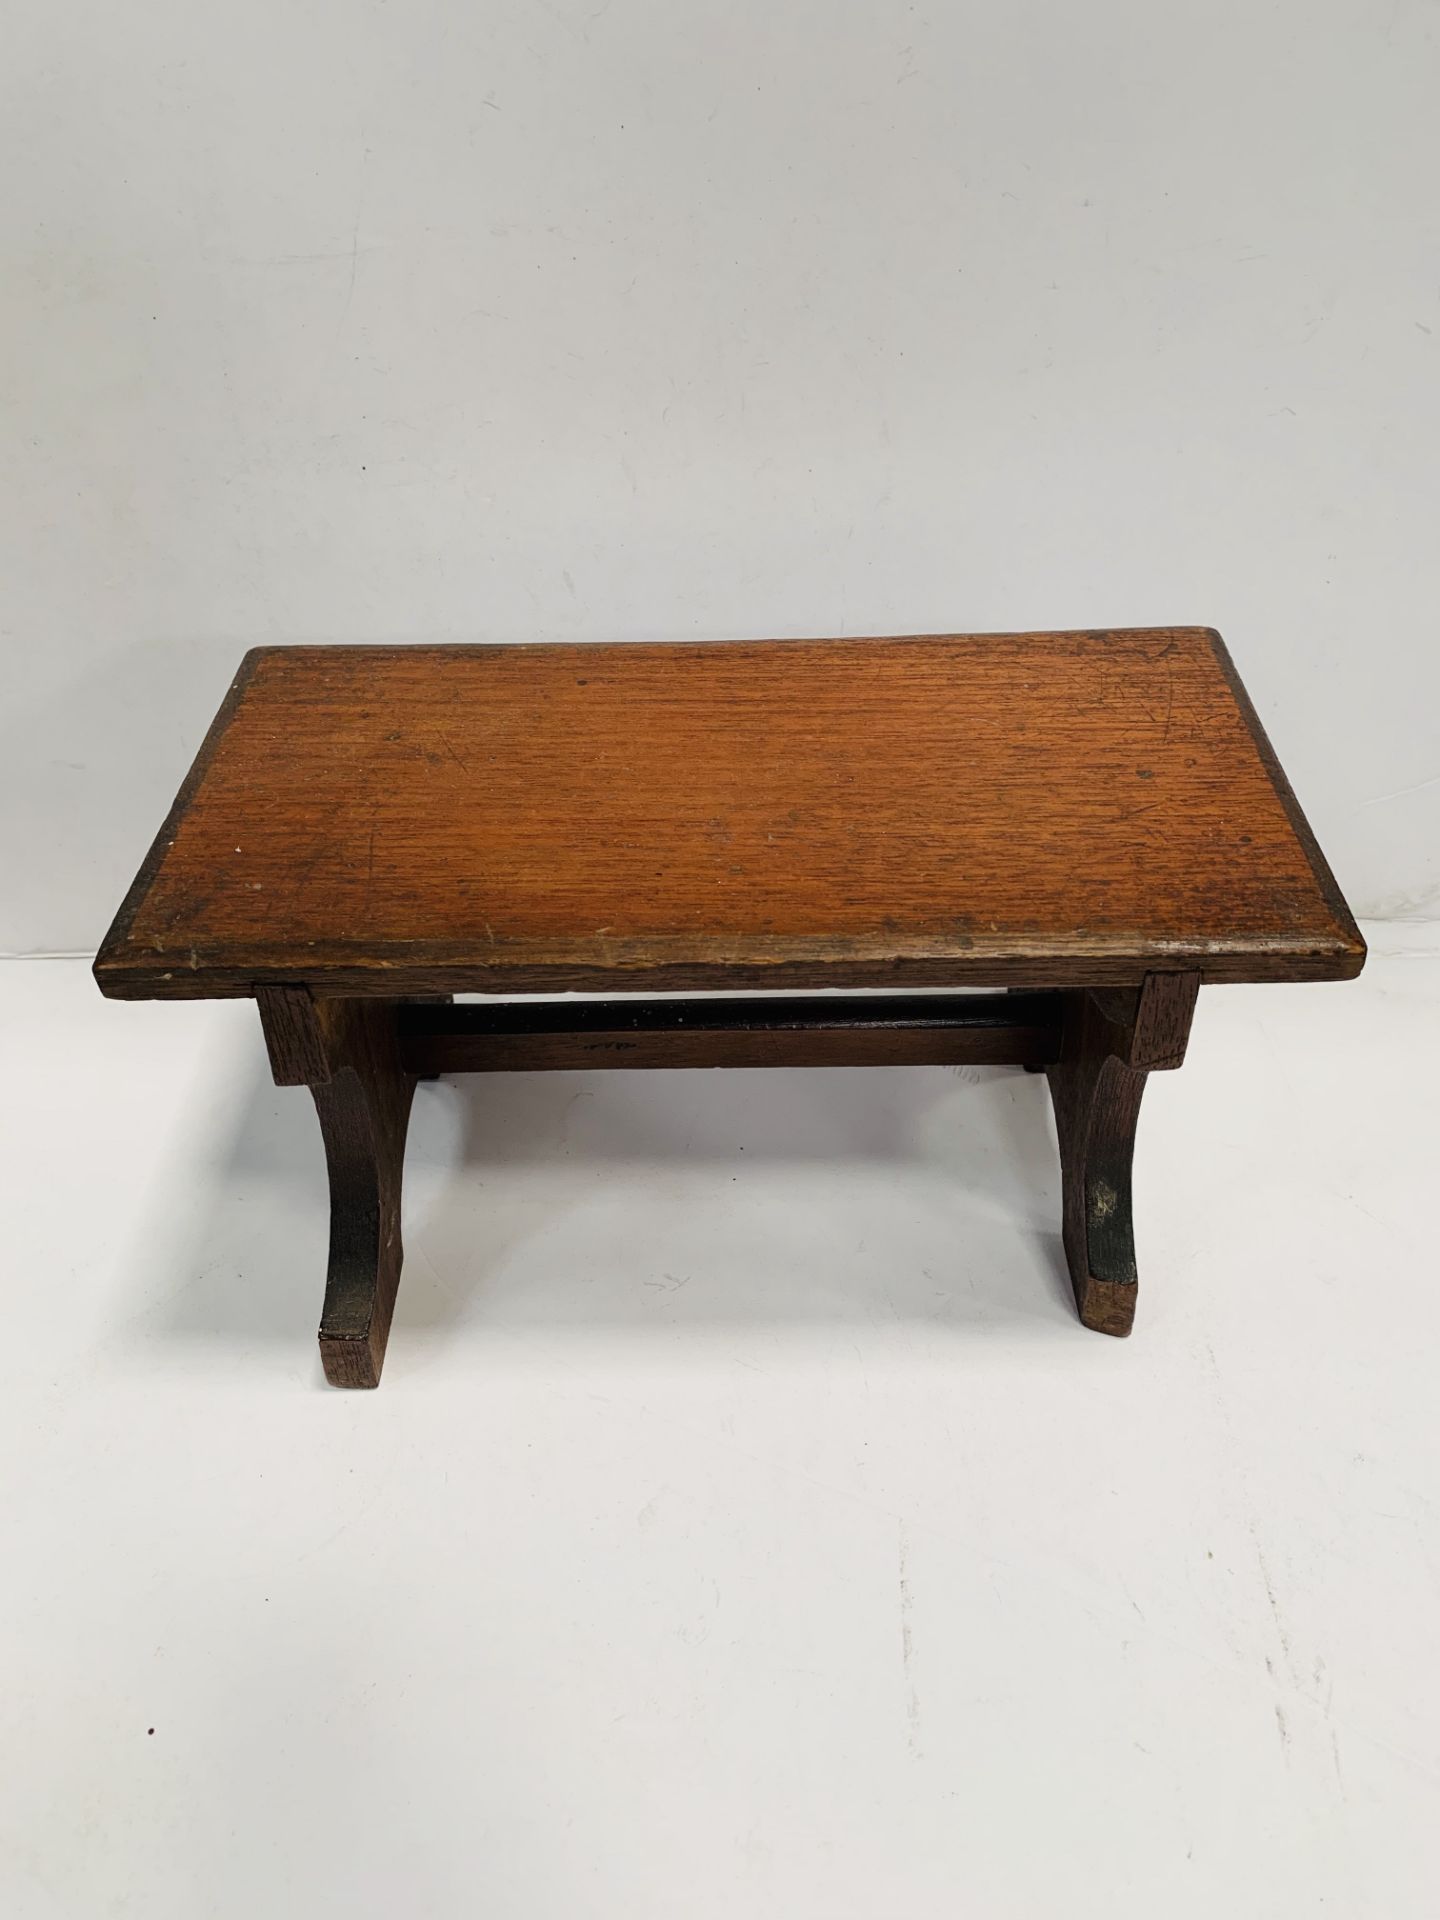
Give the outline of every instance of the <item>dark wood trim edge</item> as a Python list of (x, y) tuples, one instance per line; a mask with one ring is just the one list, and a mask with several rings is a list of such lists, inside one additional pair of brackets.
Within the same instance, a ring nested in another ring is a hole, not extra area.
[(115, 992), (110, 982), (125, 979), (126, 944), (130, 928), (219, 745), (250, 685), (262, 655), (273, 649), (255, 646), (246, 652), (157, 833), (99, 947), (92, 970), (102, 993), (112, 997), (130, 997), (123, 992)]
[(1217, 629), (1205, 629), (1219, 668), (1250, 731), (1260, 759), (1311, 868), (1320, 891), (1333, 916), (1352, 964), (1334, 977), (1351, 978), (1360, 974), (1367, 956), (1367, 946), (1271, 742), (1226, 643)]
[[(318, 999), (407, 998), (437, 993), (493, 996), (644, 993), (820, 991), (897, 988), (954, 989), (1133, 987), (1146, 971), (1200, 972), (1206, 984), (1292, 983), (1352, 978), (1360, 963), (1338, 933), (1332, 946), (1223, 952), (1176, 951), (1163, 969), (1152, 952), (1118, 950), (1104, 955), (922, 956), (884, 959), (838, 955), (756, 961), (601, 963), (588, 959), (535, 963), (523, 958), (483, 966), (455, 961), (440, 950), (418, 958), (413, 947), (374, 949), (369, 965), (357, 958), (313, 965), (304, 982)], [(182, 967), (147, 956), (131, 959), (106, 971), (101, 988), (110, 998), (135, 1000), (251, 997), (259, 985), (286, 986), (296, 982), (296, 955), (252, 956), (223, 967)]]

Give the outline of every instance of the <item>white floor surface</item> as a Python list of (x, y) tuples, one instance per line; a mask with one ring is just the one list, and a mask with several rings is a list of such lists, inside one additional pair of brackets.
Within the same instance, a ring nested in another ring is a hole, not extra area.
[(5, 1337), (0, 1368), (0, 1912), (9, 1920), (483, 1916), (488, 1920), (1290, 1920), (1431, 1920), (1440, 1907), (1440, 1271), (1433, 1218), (1440, 1165), (1440, 939), (1417, 928), (1371, 927), (1372, 963), (1355, 985), (1207, 989), (1184, 1070), (1151, 1078), (1136, 1161), (1141, 1313), (1128, 1343), (1080, 1329), (1058, 1263), (1058, 1172), (1044, 1080), (1001, 1069), (502, 1076), (421, 1088), (407, 1156), (407, 1262), (383, 1387), (374, 1395), (326, 1390), (314, 1351), (327, 1234), (323, 1159), (309, 1095), (271, 1086), (251, 1004), (109, 1005), (78, 961), (1, 964)]

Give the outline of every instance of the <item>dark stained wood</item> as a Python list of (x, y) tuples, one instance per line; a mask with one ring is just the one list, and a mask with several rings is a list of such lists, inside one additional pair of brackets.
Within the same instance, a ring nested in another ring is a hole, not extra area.
[(1139, 1287), (1134, 1245), (1131, 1180), (1135, 1129), (1148, 1070), (1177, 1068), (1183, 1060), (1200, 977), (1193, 974), (1148, 975), (1139, 989), (1124, 993), (1067, 993), (1061, 1056), (1048, 1067), (1062, 1166), (1063, 1241), (1079, 1315), (1085, 1326), (1114, 1336), (1131, 1332)]
[(1199, 972), (1207, 981), (1342, 978), (1359, 971), (1365, 949), (1215, 634), (1182, 630), (671, 645), (259, 649), (250, 655), (95, 964), (102, 990), (116, 997), (208, 997), (297, 984), (327, 996), (859, 986), (1132, 986), (1145, 970)]
[[(409, 996), (403, 1005), (447, 1006), (451, 1004), (453, 996), (447, 993), (441, 994), (419, 995)], [(439, 1071), (431, 1068), (414, 1069), (417, 1079), (423, 1082), (437, 1080), (440, 1076)]]
[(955, 1064), (1032, 1064), (1038, 1069), (1058, 1056), (1064, 1001), (1059, 993), (809, 1000), (747, 998), (729, 1001), (536, 1003), (400, 1009), (400, 1055), (407, 1069), (425, 1078), (441, 1072), (568, 1070), (592, 1068), (703, 1068)]
[(1091, 999), (1110, 1022), (1112, 1051), (1128, 1066), (1141, 1070), (1175, 1069), (1183, 1064), (1202, 977), (1196, 972), (1147, 976), (1137, 997), (1133, 990), (1091, 989)]
[(329, 1179), (331, 1208), (328, 1271), (318, 1340), (325, 1377), (335, 1387), (375, 1387), (379, 1383), (403, 1258), (401, 1199), (404, 1146), (416, 1078), (401, 1065), (395, 1003), (376, 1000), (318, 1001), (295, 989), (262, 989), (257, 996), (275, 1080), (279, 1085), (296, 1085), (301, 1074), (308, 1076), (322, 1131)]
[(316, 1085), (332, 1077), (326, 1035), (317, 1017), (313, 998), (306, 986), (258, 986), (255, 995), (275, 1085), (282, 1086)]
[(1202, 979), (1199, 971), (1163, 974), (1151, 973), (1143, 980), (1138, 1002), (1130, 1027), (1126, 1064), (1140, 1070), (1174, 1070), (1183, 1065)]

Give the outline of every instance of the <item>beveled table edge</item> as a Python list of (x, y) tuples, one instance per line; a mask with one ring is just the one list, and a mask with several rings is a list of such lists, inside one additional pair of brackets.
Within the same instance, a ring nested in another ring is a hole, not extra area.
[[(165, 818), (99, 948), (92, 971), (102, 994), (115, 999), (247, 997), (263, 986), (300, 983), (326, 998), (383, 997), (442, 992), (493, 995), (609, 992), (742, 991), (1129, 985), (1151, 972), (1199, 970), (1206, 984), (1345, 980), (1361, 973), (1367, 946), (1301, 808), (1221, 635), (1213, 627), (1185, 626), (693, 641), (335, 643), (262, 644), (247, 650)], [(130, 928), (259, 663), (270, 655), (338, 651), (488, 653), (568, 647), (574, 650), (843, 646), (1045, 639), (1166, 637), (1184, 634), (1208, 642), (1334, 922), (1333, 937), (1212, 942), (1127, 942), (1114, 935), (1092, 944), (1079, 934), (1071, 951), (992, 947), (984, 953), (942, 948), (896, 953), (893, 940), (867, 954), (855, 936), (843, 946), (832, 936), (790, 937), (769, 956), (750, 938), (743, 958), (696, 961), (665, 956), (663, 939), (614, 942), (611, 954), (556, 958), (557, 943), (545, 942), (543, 959), (516, 943), (513, 954), (477, 964), (469, 943), (357, 943), (339, 963), (309, 964), (291, 949), (230, 952), (223, 964), (209, 961), (194, 947), (187, 965), (129, 946)]]

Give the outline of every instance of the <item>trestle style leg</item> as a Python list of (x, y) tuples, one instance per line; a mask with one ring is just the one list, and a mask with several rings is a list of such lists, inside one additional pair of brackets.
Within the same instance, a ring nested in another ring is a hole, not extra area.
[(310, 1086), (318, 1113), (328, 1166), (331, 1211), (328, 1272), (318, 1341), (326, 1379), (337, 1387), (376, 1387), (379, 1382), (402, 1263), (401, 1194), (405, 1138), (416, 1079), (400, 1063), (395, 1000), (315, 1000), (306, 988), (260, 988), (257, 997), (276, 1084)]
[(1046, 1068), (1055, 1111), (1062, 1169), (1064, 1246), (1079, 1315), (1085, 1326), (1114, 1336), (1129, 1334), (1134, 1318), (1138, 1282), (1133, 1233), (1131, 1175), (1136, 1123), (1148, 1071), (1178, 1068), (1183, 1060), (1200, 979), (1198, 973), (1148, 974), (1138, 989), (1067, 991), (1060, 1058)]

